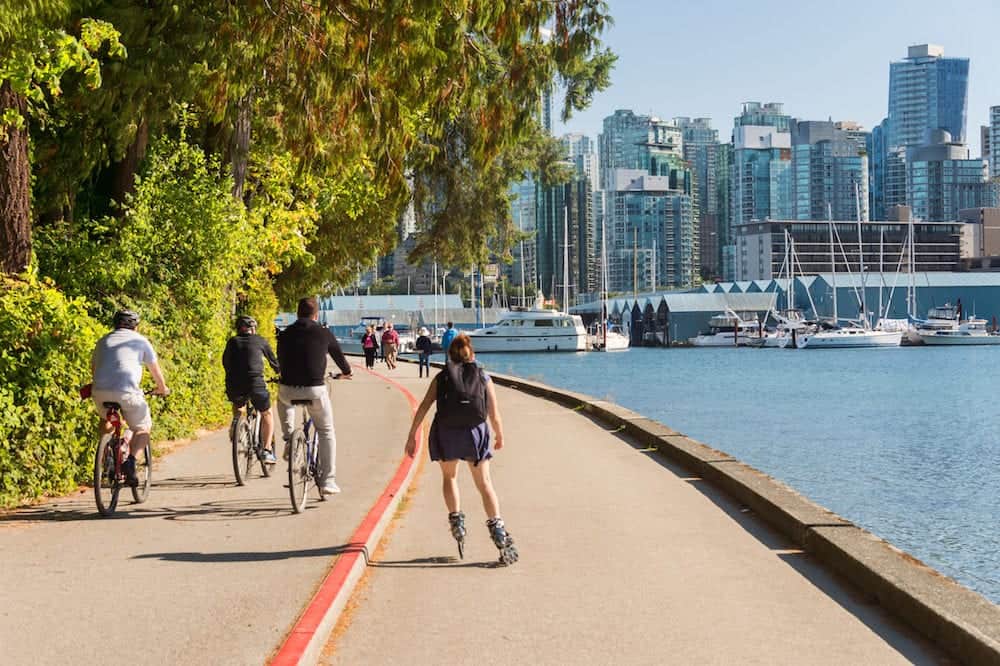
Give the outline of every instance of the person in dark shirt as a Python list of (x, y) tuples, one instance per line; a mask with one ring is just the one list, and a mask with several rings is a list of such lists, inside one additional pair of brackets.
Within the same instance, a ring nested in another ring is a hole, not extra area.
[(242, 409), (248, 400), (261, 416), (260, 441), (265, 446), (264, 461), (273, 464), (276, 460), (273, 452), (272, 439), (274, 426), (270, 395), (265, 383), (263, 363), (265, 359), (275, 373), (279, 371), (279, 364), (267, 340), (256, 333), (257, 323), (252, 317), (243, 315), (237, 318), (236, 325), (237, 335), (228, 340), (223, 354), (222, 361), (226, 376), (225, 383), (227, 397), (232, 402), (234, 418)]
[(419, 363), (418, 368), (419, 377), (423, 377), (425, 373), (429, 378), (430, 370), (429, 360), (433, 347), (433, 343), (430, 337), (429, 332), (424, 326), (419, 330), (419, 336), (416, 341), (415, 346), (419, 353), (418, 358)]
[(336, 442), (333, 417), (329, 394), (325, 384), (327, 356), (333, 359), (345, 379), (352, 377), (351, 367), (332, 332), (318, 323), (318, 304), (315, 298), (303, 298), (298, 302), (297, 313), (298, 319), (284, 330), (278, 338), (277, 353), (281, 371), (279, 391), (279, 415), (285, 439), (285, 458), (289, 453), (288, 440), (295, 426), (295, 409), (292, 400), (312, 400), (307, 408), (316, 428), (319, 438), (319, 461), (318, 480), (324, 495), (341, 492), (335, 480), (336, 462)]

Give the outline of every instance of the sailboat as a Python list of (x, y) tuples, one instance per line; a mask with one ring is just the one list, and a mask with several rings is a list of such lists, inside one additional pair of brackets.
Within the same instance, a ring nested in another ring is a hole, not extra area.
[(629, 338), (620, 328), (610, 324), (607, 310), (608, 290), (608, 277), (605, 230), (602, 222), (601, 237), (601, 315), (594, 335), (591, 342), (592, 349), (596, 351), (623, 351), (629, 348)]
[(859, 295), (860, 315), (859, 322), (849, 322), (847, 326), (840, 326), (837, 309), (836, 286), (836, 264), (834, 240), (834, 222), (830, 219), (830, 235), (831, 267), (833, 283), (833, 318), (831, 327), (802, 335), (798, 340), (798, 347), (808, 349), (849, 348), (900, 347), (903, 331), (880, 330), (872, 327), (867, 314), (865, 300), (865, 281), (863, 244), (859, 189), (856, 182), (855, 186), (859, 256), (859, 273), (861, 277), (861, 290)]

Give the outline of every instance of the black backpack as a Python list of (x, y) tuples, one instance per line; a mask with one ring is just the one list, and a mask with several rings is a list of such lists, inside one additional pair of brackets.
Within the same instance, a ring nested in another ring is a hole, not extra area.
[(487, 418), (487, 401), (486, 378), (481, 368), (475, 363), (465, 363), (458, 365), (448, 362), (437, 378), (437, 407), (436, 420), (443, 426), (456, 428), (473, 427), (485, 422)]

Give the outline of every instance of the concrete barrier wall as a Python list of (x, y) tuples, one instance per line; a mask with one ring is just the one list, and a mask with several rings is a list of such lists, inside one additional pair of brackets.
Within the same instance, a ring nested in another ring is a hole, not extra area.
[(855, 585), (893, 615), (901, 619), (964, 664), (1000, 664), (1000, 607), (840, 516), (812, 502), (784, 484), (725, 453), (676, 432), (669, 427), (616, 404), (520, 378), (490, 372), (495, 383), (583, 411), (670, 459), (716, 486), (746, 506), (805, 551)]

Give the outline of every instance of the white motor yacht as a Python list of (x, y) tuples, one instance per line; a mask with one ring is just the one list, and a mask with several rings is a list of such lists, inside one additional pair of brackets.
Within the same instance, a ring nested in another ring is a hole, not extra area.
[(501, 317), (496, 324), (469, 332), (475, 353), (496, 352), (573, 351), (586, 351), (588, 342), (587, 332), (580, 316), (568, 314), (554, 310), (523, 310), (513, 309)]
[(911, 326), (906, 333), (906, 339), (909, 344), (925, 344), (924, 335), (941, 331), (956, 331), (960, 324), (960, 314), (958, 306), (947, 303), (942, 306), (933, 307), (929, 310), (926, 319), (914, 318)]
[(749, 346), (757, 346), (760, 338), (760, 323), (755, 320), (743, 320), (733, 310), (728, 310), (723, 314), (715, 315), (709, 321), (709, 330), (689, 339), (690, 345), (698, 347)]
[(918, 334), (925, 345), (987, 345), (1000, 344), (1000, 335), (990, 332), (987, 327), (987, 321), (983, 319), (973, 318), (960, 323), (956, 328), (943, 328), (935, 330), (926, 330), (918, 329)]

